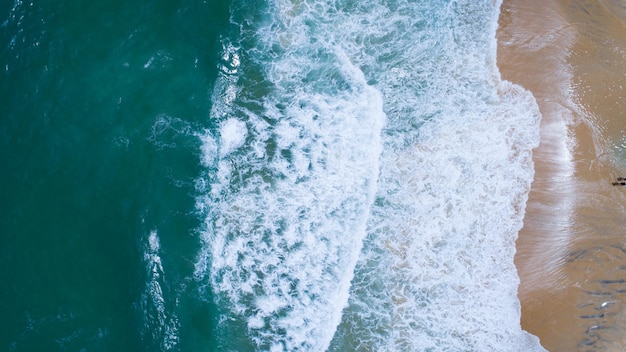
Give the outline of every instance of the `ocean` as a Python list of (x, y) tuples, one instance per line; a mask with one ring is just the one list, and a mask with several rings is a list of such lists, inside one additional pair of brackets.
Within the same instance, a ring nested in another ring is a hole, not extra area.
[(534, 172), (531, 150), (538, 146), (540, 114), (533, 95), (519, 86), (502, 80), (496, 64), (496, 35), (500, 1), (309, 1), (305, 0), (247, 1), (93, 1), (85, 4), (69, 1), (17, 1), (0, 3), (0, 186), (0, 350), (18, 351), (542, 351), (537, 338), (521, 330), (517, 272), (513, 260)]

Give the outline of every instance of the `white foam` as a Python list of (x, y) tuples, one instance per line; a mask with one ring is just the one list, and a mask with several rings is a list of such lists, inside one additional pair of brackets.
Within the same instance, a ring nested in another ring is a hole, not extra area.
[(220, 156), (224, 157), (243, 145), (247, 136), (247, 129), (245, 123), (234, 118), (230, 118), (222, 123), (220, 127), (220, 135), (221, 139), (220, 148)]
[[(201, 151), (202, 158), (201, 161), (204, 166), (208, 167), (214, 164), (216, 159), (218, 155), (218, 147), (215, 140), (208, 132), (199, 136), (202, 140)], [(206, 188), (203, 185), (202, 189)], [(204, 180), (202, 180), (204, 185)]]
[(156, 230), (152, 230), (149, 235), (146, 248), (144, 254), (144, 259), (146, 263), (147, 275), (146, 287), (141, 299), (141, 305), (143, 310), (144, 324), (142, 332), (142, 337), (144, 341), (148, 340), (159, 345), (162, 350), (167, 351), (175, 349), (178, 345), (179, 341), (179, 337), (178, 333), (180, 325), (176, 313), (168, 309), (169, 305), (166, 303), (164, 292), (162, 287), (165, 283), (163, 265), (159, 254), (160, 250), (160, 240)]
[[(352, 27), (356, 20), (341, 19), (343, 33), (348, 37), (361, 37), (352, 48), (355, 57), (361, 57), (384, 94), (389, 122), (382, 159), (378, 198), (369, 223), (369, 234), (351, 293), (351, 302), (332, 350), (340, 350), (343, 344), (359, 350), (396, 351), (451, 350), (494, 351), (542, 351), (537, 339), (520, 329), (520, 306), (516, 294), (519, 281), (513, 261), (517, 233), (521, 227), (526, 200), (533, 174), (531, 151), (538, 143), (539, 112), (532, 96), (521, 88), (501, 81), (495, 63), (495, 32), (499, 3), (460, 0), (441, 7), (428, 4), (400, 2), (395, 9), (371, 2), (357, 18), (371, 24), (386, 24), (363, 34), (362, 27)], [(406, 31), (419, 23), (423, 28)], [(384, 38), (395, 38), (393, 44), (385, 42)]]
[[(227, 313), (246, 326), (250, 340), (257, 350), (283, 351), (364, 350), (389, 351), (456, 350), (541, 351), (537, 340), (520, 329), (520, 309), (516, 294), (518, 280), (513, 262), (517, 232), (521, 227), (526, 198), (533, 175), (531, 149), (538, 144), (539, 113), (531, 95), (520, 88), (501, 81), (495, 64), (495, 32), (499, 3), (466, 0), (442, 4), (401, 1), (366, 1), (346, 6), (333, 2), (272, 1), (267, 21), (254, 30), (254, 48), (245, 52), (250, 63), (263, 72), (264, 88), (258, 91), (235, 88), (262, 84), (246, 76), (246, 61), (239, 56), (236, 81), (225, 73), (212, 96), (225, 99), (225, 86), (230, 85), (237, 97), (214, 106), (210, 117), (220, 122), (219, 133), (209, 132), (204, 144), (208, 190), (198, 197), (199, 207), (206, 216), (203, 247), (195, 267), (198, 280), (208, 279), (221, 304), (229, 306)], [(228, 319), (220, 319), (225, 329), (238, 327)], [(227, 149), (216, 156), (212, 144)], [(388, 121), (383, 132), (383, 103)], [(330, 342), (341, 319), (337, 340)], [(361, 253), (355, 276), (352, 271)], [(342, 316), (349, 296), (350, 304)]]
[[(380, 145), (375, 126), (380, 129), (382, 117), (380, 101), (372, 91), (372, 96), (357, 96), (365, 108), (355, 108), (344, 100), (326, 101), (329, 97), (308, 96), (309, 107), (293, 106), (276, 128), (267, 125), (264, 135), (272, 137), (264, 142), (289, 148), (276, 150), (271, 159), (266, 152), (262, 160), (268, 163), (257, 169), (238, 160), (219, 160), (212, 188), (220, 191), (211, 195), (226, 197), (224, 201), (211, 204), (205, 239), (211, 252), (211, 273), (214, 289), (226, 295), (233, 305), (232, 310), (240, 313), (246, 319), (251, 338), (259, 348), (298, 350), (323, 350), (328, 345), (341, 316), (341, 310), (347, 302), (349, 283), (365, 231), (365, 225), (373, 195), (377, 172), (377, 155)], [(232, 164), (251, 169), (243, 176), (246, 180), (231, 178)], [(258, 151), (251, 150), (250, 154), (242, 155), (243, 161), (256, 158)], [(262, 119), (258, 116), (252, 123), (262, 125)], [(229, 191), (229, 187), (237, 187), (237, 191)], [(289, 155), (281, 155), (288, 149)]]
[[(282, 47), (286, 52), (268, 63), (257, 57), (264, 66), (267, 79), (274, 87), (267, 95), (254, 97), (260, 110), (243, 109), (237, 100), (213, 109), (211, 116), (222, 121), (215, 144), (221, 148), (207, 175), (210, 190), (200, 198), (199, 208), (207, 211), (206, 231), (203, 237), (206, 243), (196, 266), (198, 277), (208, 276), (222, 303), (229, 302), (230, 311), (245, 322), (250, 340), (259, 350), (299, 350), (320, 351), (326, 349), (341, 318), (341, 311), (347, 303), (349, 286), (365, 233), (366, 223), (375, 190), (381, 146), (380, 134), (384, 119), (381, 95), (366, 84), (363, 74), (337, 46), (323, 44), (312, 49), (295, 45)], [(315, 82), (300, 84), (297, 79), (312, 70), (347, 82), (341, 90), (325, 91), (316, 89)], [(314, 58), (318, 50), (335, 59), (329, 63), (316, 64)], [(265, 37), (269, 45), (281, 40), (282, 34)], [(307, 36), (300, 27), (299, 32), (290, 32), (292, 38)], [(205, 150), (213, 151), (212, 142), (205, 137)], [(239, 75), (246, 70), (244, 63), (239, 68)], [(214, 160), (211, 154), (202, 160)], [(229, 324), (230, 320), (222, 319), (223, 324)], [(277, 16), (276, 21), (288, 20)], [(251, 97), (245, 97), (248, 105)]]
[[(149, 243), (150, 253), (153, 255), (159, 251), (160, 249), (160, 241), (157, 235), (157, 231), (151, 231), (149, 237)], [(154, 260), (158, 260), (160, 263), (160, 259), (157, 255), (154, 259)]]
[[(465, 114), (462, 124), (444, 119), (423, 127), (422, 132), (430, 137), (384, 160), (379, 198), (385, 209), (375, 209), (370, 225), (371, 236), (367, 246), (369, 250), (359, 271), (371, 276), (373, 271), (386, 289), (373, 292), (367, 276), (353, 290), (353, 309), (373, 315), (374, 329), (364, 325), (363, 335), (370, 336), (372, 349), (393, 351), (442, 350), (488, 350), (525, 351), (532, 350), (526, 342), (529, 337), (519, 329), (519, 303), (516, 296), (518, 280), (513, 262), (516, 235), (522, 224), (523, 209), (532, 175), (531, 157), (529, 141), (535, 140), (530, 129), (523, 132), (522, 126), (532, 124), (533, 106), (526, 103), (529, 113), (498, 108), (479, 111), (473, 116)], [(368, 303), (380, 298), (387, 302), (386, 312)], [(517, 89), (512, 89), (505, 94), (520, 94), (522, 106), (527, 96)], [(373, 270), (366, 261), (385, 263)], [(387, 334), (377, 336), (375, 332), (383, 325)]]
[[(211, 98), (212, 106), (210, 114), (210, 118), (220, 121), (227, 118), (232, 108), (233, 103), (237, 98), (239, 94), (239, 88), (237, 84), (240, 76), (239, 68), (241, 64), (241, 60), (239, 52), (239, 48), (226, 38), (224, 38), (221, 43), (222, 47), (222, 57), (217, 66), (219, 70), (219, 75), (215, 83)], [(200, 136), (202, 138), (210, 135), (206, 133)]]

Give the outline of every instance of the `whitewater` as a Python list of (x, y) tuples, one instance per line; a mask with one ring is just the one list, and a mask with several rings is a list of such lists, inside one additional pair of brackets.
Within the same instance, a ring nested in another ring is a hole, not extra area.
[[(204, 295), (220, 308), (216, 332), (220, 351), (542, 351), (537, 338), (521, 330), (517, 288), (519, 281), (513, 259), (533, 174), (532, 149), (538, 145), (540, 113), (530, 92), (501, 79), (496, 64), (496, 32), (500, 1), (314, 1), (278, 0), (266, 2), (234, 2), (231, 8), (231, 28), (223, 38), (220, 71), (212, 93), (212, 106), (206, 126), (195, 134), (201, 141), (203, 173), (196, 181), (196, 208), (202, 219), (201, 248), (196, 258), (194, 277)], [(156, 231), (149, 239), (146, 260), (152, 276), (145, 301), (169, 328), (164, 337), (178, 328), (176, 316), (166, 316), (159, 307), (160, 277)], [(175, 337), (162, 339), (174, 345)]]

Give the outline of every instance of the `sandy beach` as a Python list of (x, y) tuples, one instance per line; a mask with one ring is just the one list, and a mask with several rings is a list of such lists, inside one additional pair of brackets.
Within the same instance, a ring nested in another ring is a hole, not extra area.
[(626, 98), (626, 9), (619, 1), (531, 0), (520, 2), (505, 0), (502, 6), (498, 34), (498, 64), (503, 78), (521, 85), (534, 94), (542, 114), (541, 145), (534, 151), (535, 175), (528, 201), (523, 228), (517, 243), (516, 263), (521, 281), (518, 293), (522, 304), (522, 328), (540, 338), (542, 345), (550, 351), (623, 351), (626, 347), (626, 207), (626, 187), (611, 184), (626, 174)]

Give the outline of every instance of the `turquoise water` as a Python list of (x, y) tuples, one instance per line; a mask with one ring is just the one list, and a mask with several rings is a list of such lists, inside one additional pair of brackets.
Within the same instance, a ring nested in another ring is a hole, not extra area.
[(540, 350), (537, 341), (520, 330), (513, 255), (533, 171), (530, 151), (538, 142), (538, 113), (533, 98), (521, 89), (500, 80), (495, 64), (495, 29), (499, 8), (490, 1), (412, 2), (293, 1), (257, 2), (148, 1), (138, 5), (120, 1), (92, 2), (80, 5), (67, 1), (17, 2), (0, 5), (1, 36), (0, 153), (0, 278), (3, 288), (0, 298), (0, 348), (12, 351), (254, 351), (363, 351)]
[[(169, 270), (162, 284), (164, 292), (180, 291), (180, 309), (190, 311), (180, 316), (180, 350), (213, 350), (211, 305), (198, 304), (193, 287), (181, 288), (193, 271), (197, 240), (194, 233), (201, 222), (194, 214), (194, 180), (200, 172), (198, 141), (179, 132), (205, 125), (211, 105), (210, 94), (216, 75), (220, 35), (227, 33), (229, 3), (151, 1), (132, 4), (125, 1), (76, 2), (72, 1), (44, 1), (33, 4), (17, 1), (13, 4), (3, 1), (0, 10), (0, 60), (1, 64), (0, 191), (0, 272), (3, 288), (0, 298), (0, 349), (20, 351), (88, 350), (93, 351), (158, 351), (163, 336), (155, 331), (151, 314), (156, 308), (141, 302), (148, 275), (143, 251), (151, 231), (158, 230), (164, 255), (162, 264)], [(176, 296), (164, 294), (168, 310)]]

